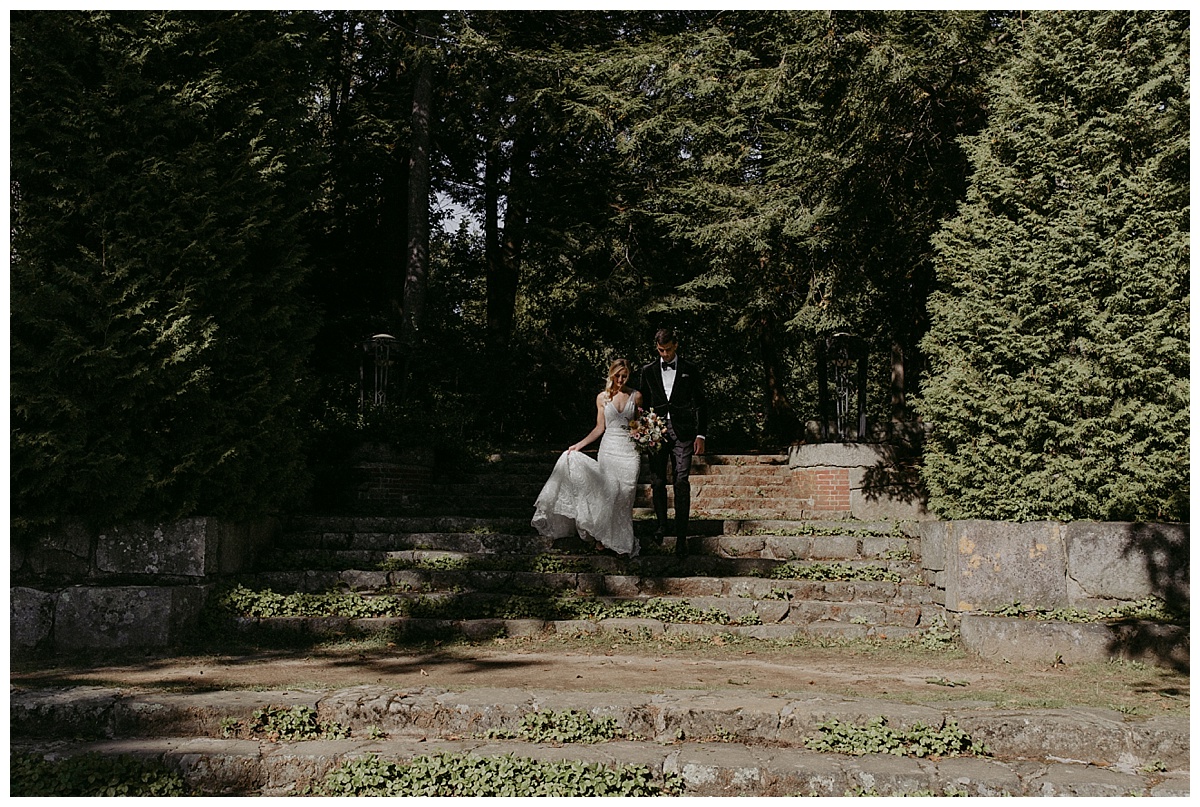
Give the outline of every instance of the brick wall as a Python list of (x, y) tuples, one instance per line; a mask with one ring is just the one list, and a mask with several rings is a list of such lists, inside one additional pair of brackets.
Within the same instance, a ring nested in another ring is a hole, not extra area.
[(811, 510), (815, 513), (843, 515), (849, 515), (851, 510), (850, 475), (848, 468), (820, 468), (816, 469), (792, 469), (791, 478), (795, 498), (804, 499), (811, 501)]
[(413, 504), (430, 491), (432, 484), (432, 469), (425, 465), (372, 462), (358, 465), (365, 478), (358, 490), (358, 500), (404, 504)]
[(798, 498), (811, 498), (813, 512), (865, 520), (883, 519), (924, 520), (931, 518), (925, 507), (925, 494), (914, 459), (916, 449), (901, 444), (879, 443), (817, 443), (795, 445), (790, 448), (788, 461)]

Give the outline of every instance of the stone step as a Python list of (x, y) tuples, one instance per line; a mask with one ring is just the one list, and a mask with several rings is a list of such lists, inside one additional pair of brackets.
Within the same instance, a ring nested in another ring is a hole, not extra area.
[(391, 532), (398, 533), (421, 532), (526, 532), (529, 528), (529, 519), (446, 515), (428, 516), (400, 515), (356, 515), (340, 516), (318, 515), (292, 515), (284, 524), (284, 534), (297, 535), (308, 533), (372, 533)]
[[(516, 475), (512, 474), (478, 475), (472, 478), (443, 480), (429, 490), (429, 495), (448, 497), (454, 496), (481, 495), (497, 498), (535, 498), (545, 483), (552, 469), (547, 469), (546, 473)], [(737, 488), (759, 488), (782, 492), (789, 490), (793, 484), (791, 477), (783, 473), (757, 468), (745, 469), (728, 466), (716, 466), (702, 472), (693, 471), (689, 478), (694, 490), (709, 489), (715, 486), (731, 486)], [(644, 471), (639, 478), (640, 487), (649, 490), (649, 477)]]
[[(544, 483), (512, 483), (505, 479), (503, 484), (482, 482), (442, 484), (424, 494), (422, 498), (425, 507), (446, 506), (469, 507), (475, 510), (487, 506), (531, 511)], [(693, 503), (699, 500), (724, 497), (763, 500), (767, 502), (796, 499), (794, 487), (788, 479), (759, 479), (725, 478), (707, 480), (703, 477), (692, 477), (691, 484)], [(650, 501), (651, 489), (648, 481), (642, 480), (637, 487), (637, 498)], [(673, 500), (673, 490), (668, 485), (669, 497)]]
[[(911, 574), (907, 582), (864, 580), (851, 581), (779, 579), (765, 575), (742, 577), (695, 574), (684, 576), (657, 576), (587, 572), (548, 572), (453, 569), (411, 569), (396, 571), (377, 571), (350, 569), (339, 571), (272, 571), (240, 576), (239, 583), (250, 589), (311, 593), (353, 591), (368, 594), (379, 592), (459, 592), (517, 594), (525, 592), (569, 593), (583, 597), (607, 596), (622, 597), (704, 597), (729, 598), (745, 604), (760, 600), (789, 600), (794, 605), (805, 600), (879, 603), (932, 604), (932, 593)], [(713, 572), (712, 567), (700, 571)], [(746, 609), (738, 605), (739, 613)]]
[[(531, 513), (533, 504), (561, 452), (556, 449), (499, 453), (471, 470), (452, 476), (443, 476), (403, 500), (375, 502), (379, 512), (389, 507), (392, 512), (431, 515), (472, 515), (480, 517), (521, 517)], [(706, 455), (693, 460), (692, 481), (698, 515), (713, 513), (745, 515), (758, 514), (765, 517), (802, 517), (815, 515), (808, 500), (792, 501), (788, 494), (792, 489), (787, 454), (771, 455)], [(648, 470), (643, 462), (638, 503), (649, 506)], [(773, 502), (761, 508), (747, 501), (748, 497), (764, 498)], [(721, 486), (719, 490), (705, 491), (712, 485)]]
[[(437, 554), (479, 555), (478, 563), (509, 563), (511, 568), (542, 566), (557, 560), (574, 564), (576, 568), (640, 570), (648, 574), (662, 574), (677, 567), (677, 560), (660, 556), (659, 552), (673, 550), (676, 538), (668, 536), (662, 549), (655, 548), (646, 531), (642, 531), (643, 555), (631, 559), (596, 554), (578, 538), (546, 538), (534, 533), (416, 532), (290, 533), (262, 560), (266, 567), (273, 563), (284, 568), (376, 568), (385, 561), (414, 561)], [(699, 534), (688, 539), (690, 570), (704, 569), (703, 563), (716, 563), (712, 573), (740, 575), (751, 569), (764, 573), (781, 561), (861, 561), (882, 560), (910, 562), (919, 555), (919, 540), (902, 536), (862, 536), (831, 534), (824, 536), (783, 536), (776, 534), (717, 534)], [(719, 557), (769, 561), (759, 564), (718, 563)]]
[[(348, 632), (375, 634), (391, 630), (408, 636), (434, 630), (440, 638), (455, 636), (474, 640), (496, 636), (551, 633), (642, 632), (708, 636), (735, 627), (777, 627), (781, 629), (755, 639), (834, 634), (846, 638), (910, 638), (931, 627), (942, 610), (931, 606), (922, 587), (874, 583), (810, 583), (750, 586), (730, 596), (719, 594), (670, 594), (641, 591), (634, 579), (612, 579), (618, 590), (591, 590), (586, 586), (554, 596), (519, 591), (425, 591), (357, 592), (327, 599), (302, 600), (303, 616), (254, 616), (251, 608), (232, 618), (242, 632), (277, 629), (327, 635)], [(690, 581), (693, 591), (717, 590), (724, 583), (701, 579)], [(278, 591), (260, 588), (275, 611)]]
[(439, 550), (465, 553), (519, 555), (536, 555), (554, 552), (558, 542), (568, 540), (545, 537), (532, 532), (517, 534), (510, 532), (433, 532), (360, 532), (290, 533), (283, 536), (281, 547), (294, 554), (305, 550), (310, 557), (314, 552), (323, 553), (339, 552), (382, 553), (419, 550)]
[[(128, 754), (161, 761), (182, 774), (193, 789), (215, 795), (280, 795), (302, 792), (343, 760), (374, 754), (399, 761), (444, 752), (645, 765), (658, 777), (668, 772), (680, 778), (685, 795), (841, 795), (857, 791), (885, 794), (933, 793), (979, 795), (1188, 795), (1189, 722), (1185, 716), (1137, 720), (1103, 709), (1018, 710), (962, 701), (909, 706), (884, 700), (795, 693), (764, 694), (723, 691), (668, 690), (656, 694), (498, 689), (396, 691), (381, 685), (331, 691), (223, 691), (199, 693), (152, 692), (98, 687), (14, 691), (10, 695), (11, 749), (59, 757), (88, 753), (107, 755)], [(952, 720), (991, 755), (916, 759), (883, 754), (851, 756), (808, 750), (805, 745), (830, 719), (862, 726), (879, 717), (901, 731), (918, 723), (938, 728)], [(350, 732), (347, 739), (292, 742), (222, 738), (233, 725), (265, 707), (306, 707)], [(572, 711), (613, 720), (621, 738), (596, 744), (544, 744), (488, 738), (497, 734), (518, 734), (528, 713)], [(40, 737), (105, 737), (91, 742), (51, 742)]]
[(693, 465), (693, 473), (699, 472), (703, 476), (711, 478), (721, 478), (745, 476), (760, 476), (764, 478), (788, 478), (787, 474), (791, 471), (786, 465), (764, 464), (746, 464), (748, 465), (703, 463)]
[[(470, 469), (461, 476), (478, 476), (497, 477), (512, 474), (538, 474), (544, 472), (548, 474), (562, 453), (562, 449), (555, 448), (541, 452), (497, 454)], [(705, 454), (693, 456), (691, 464), (692, 473), (705, 473), (715, 470), (729, 471), (788, 470), (787, 454)], [(596, 448), (594, 443), (592, 448), (583, 450), (595, 459)], [(647, 465), (643, 457), (642, 464)]]
[[(290, 535), (340, 533), (476, 532), (481, 533), (526, 532), (530, 530), (529, 518), (495, 518), (468, 516), (356, 516), (292, 515), (285, 523), (284, 532)], [(797, 518), (793, 519), (714, 519), (692, 518), (689, 531), (694, 535), (712, 535), (742, 533), (790, 535), (807, 534), (883, 535), (895, 533), (897, 525), (890, 521)], [(651, 532), (653, 523), (635, 517), (635, 531)]]
[[(691, 472), (693, 476), (751, 474), (761, 474), (765, 478), (786, 473), (790, 470), (787, 455), (707, 455), (703, 457), (694, 457)], [(528, 482), (545, 481), (559, 458), (561, 452), (552, 452), (547, 454), (518, 458), (506, 458), (500, 461), (484, 463), (462, 474), (460, 478), (514, 479)], [(457, 477), (447, 477), (442, 482), (454, 482)], [(595, 458), (596, 450), (584, 452)], [(643, 458), (642, 466), (644, 471), (647, 463)]]
[(776, 569), (788, 563), (814, 567), (818, 570), (830, 565), (854, 568), (886, 569), (906, 580), (923, 581), (921, 570), (910, 560), (882, 557), (863, 557), (860, 553), (837, 558), (829, 553), (798, 555), (783, 559), (754, 555), (742, 557), (697, 554), (681, 560), (672, 555), (673, 538), (667, 537), (659, 554), (646, 554), (630, 559), (612, 555), (549, 553), (530, 555), (510, 555), (439, 550), (337, 550), (303, 549), (276, 552), (264, 559), (256, 576), (267, 574), (383, 574), (401, 572), (455, 574), (483, 573), (494, 576), (525, 574), (548, 577), (564, 575), (623, 575), (649, 579), (678, 577), (771, 578)]
[[(697, 497), (694, 490), (691, 511), (692, 520), (703, 519), (723, 520), (736, 519), (772, 519), (801, 520), (826, 517), (836, 517), (848, 511), (842, 509), (818, 509), (811, 498), (760, 497), (753, 495), (713, 498)], [(518, 519), (532, 516), (535, 497), (504, 499), (480, 499), (466, 503), (459, 497), (444, 498), (433, 496), (401, 508), (397, 508), (397, 512), (439, 516), (460, 515), (467, 511), (477, 518), (501, 518)], [(635, 496), (634, 517), (653, 516), (652, 499), (648, 491)], [(673, 497), (669, 497), (668, 505), (673, 514), (674, 502)]]
[(911, 537), (919, 537), (919, 529), (907, 524), (908, 532), (903, 529), (905, 525), (886, 520), (869, 521), (839, 518), (835, 519), (724, 519), (724, 534), (761, 535), (831, 535), (878, 536), (901, 534)]
[[(785, 480), (768, 480), (764, 481), (723, 478), (701, 482), (691, 481), (691, 491), (693, 502), (698, 496), (711, 497), (729, 496), (780, 499), (796, 498), (798, 491)], [(640, 485), (637, 492), (650, 494), (650, 485)], [(673, 494), (673, 487), (668, 484), (668, 491)]]
[[(697, 518), (725, 518), (737, 513), (746, 518), (755, 517), (766, 518), (770, 517), (781, 518), (794, 517), (798, 515), (815, 514), (813, 500), (806, 498), (764, 497), (749, 491), (743, 494), (721, 495), (698, 495), (693, 491), (690, 509), (691, 516)], [(652, 498), (648, 497), (635, 499), (635, 506), (652, 506)], [(674, 501), (669, 497), (668, 506), (673, 513)]]
[[(737, 492), (761, 490), (773, 496), (788, 497), (795, 490), (789, 479), (776, 477), (763, 479), (753, 476), (699, 476), (693, 475), (689, 478), (693, 497), (702, 490), (711, 492), (715, 491), (730, 490)], [(638, 479), (637, 489), (639, 493), (648, 493), (652, 490), (647, 478)], [(666, 486), (668, 493), (674, 493), (673, 483), (669, 480)]]
[[(423, 617), (362, 617), (307, 616), (303, 617), (245, 617), (234, 620), (231, 630), (255, 643), (269, 637), (284, 638), (289, 645), (351, 638), (384, 640), (397, 643), (461, 640), (472, 642), (490, 641), (498, 638), (559, 636), (569, 639), (610, 636), (614, 639), (652, 639), (656, 637), (703, 639), (726, 636), (737, 638), (779, 642), (803, 640), (858, 641), (916, 640), (928, 629), (923, 626), (912, 627), (893, 624), (870, 624), (865, 621), (844, 621), (832, 618), (769, 624), (718, 624), (710, 622), (673, 622), (645, 617), (617, 617), (601, 619), (565, 619), (482, 617), (460, 619)], [(843, 618), (850, 613), (865, 613), (853, 603), (831, 604), (828, 609)], [(915, 606), (904, 614), (911, 619)]]
[[(809, 603), (809, 608), (793, 611), (796, 620), (788, 622), (757, 623), (671, 622), (648, 617), (614, 617), (598, 619), (551, 620), (534, 616), (454, 618), (407, 616), (299, 616), (239, 617), (232, 626), (233, 633), (253, 642), (274, 637), (287, 639), (289, 644), (352, 638), (407, 642), (459, 640), (468, 641), (551, 636), (579, 639), (589, 636), (610, 636), (614, 639), (637, 639), (672, 638), (711, 639), (715, 636), (766, 641), (832, 640), (837, 641), (885, 641), (918, 639), (927, 628), (894, 622), (919, 620), (919, 608), (891, 606), (881, 614), (858, 603)], [(533, 611), (542, 604), (533, 602)], [(868, 622), (874, 616), (879, 623)]]
[(460, 515), (465, 512), (469, 512), (480, 518), (508, 518), (512, 519), (527, 518), (533, 513), (532, 505), (527, 503), (518, 504), (514, 501), (506, 503), (478, 503), (474, 505), (465, 505), (460, 501), (440, 501), (435, 499), (430, 501), (425, 501), (412, 508), (410, 512), (418, 512), (428, 515)]
[[(720, 467), (738, 469), (769, 468), (789, 469), (789, 459), (787, 454), (717, 454), (707, 453), (703, 455), (694, 455), (692, 462), (692, 473), (704, 473), (708, 469)], [(481, 465), (479, 469), (491, 469), (502, 470), (505, 466), (522, 468), (541, 467), (552, 468), (561, 454), (561, 449), (555, 449), (540, 454), (523, 456), (519, 459), (507, 458), (500, 461)], [(597, 451), (594, 445), (589, 449), (584, 452), (595, 458)], [(646, 464), (645, 457), (641, 463)]]
[(552, 470), (553, 464), (544, 469), (531, 469), (526, 472), (493, 472), (457, 477), (444, 478), (439, 481), (439, 488), (446, 489), (462, 488), (505, 491), (511, 489), (531, 489), (536, 492), (544, 485)]
[[(691, 491), (693, 505), (699, 500), (726, 497), (731, 498), (768, 499), (772, 500), (796, 498), (791, 488), (785, 483), (757, 483), (735, 484), (722, 481), (699, 484), (692, 482)], [(651, 496), (650, 486), (639, 486), (638, 495)]]
[[(351, 615), (372, 612), (358, 607), (344, 616), (312, 614), (315, 619), (243, 620), (242, 630), (281, 629), (326, 635), (346, 630), (374, 632), (383, 630), (420, 635), (430, 631), (472, 637), (524, 631), (543, 632), (594, 613), (577, 601), (556, 609), (554, 598), (563, 596), (611, 605), (620, 601), (661, 600), (660, 606), (720, 612), (724, 615), (700, 627), (658, 620), (638, 624), (651, 632), (709, 630), (724, 626), (773, 628), (793, 636), (797, 632), (860, 637), (911, 635), (928, 626), (941, 612), (913, 561), (919, 542), (883, 522), (696, 521), (708, 534), (691, 537), (687, 559), (673, 557), (673, 536), (660, 549), (644, 539), (645, 555), (634, 559), (596, 553), (577, 538), (550, 540), (537, 535), (527, 526), (520, 532), (496, 531), (512, 523), (460, 519), (312, 518), (293, 520), (278, 549), (264, 558), (259, 573), (240, 578), (249, 588), (284, 593), (357, 592), (366, 599), (384, 592), (401, 599), (384, 607), (384, 620), (350, 620)], [(889, 571), (905, 582), (793, 580), (771, 574), (788, 561), (804, 565), (835, 564)], [(571, 631), (622, 629), (620, 620), (609, 619), (568, 627)], [(635, 526), (644, 537), (654, 524), (644, 521)], [(390, 531), (414, 526), (430, 529), (422, 532)], [(522, 615), (533, 617), (516, 625), (510, 617)]]
[[(815, 510), (811, 501), (806, 499), (792, 500), (769, 500), (758, 502), (742, 499), (694, 502), (691, 509), (692, 520), (802, 520), (821, 517), (835, 516), (843, 511), (831, 511)], [(639, 497), (635, 499), (634, 514), (635, 518), (648, 518), (654, 515), (650, 497)], [(669, 504), (672, 515), (674, 505), (672, 500)]]
[(707, 453), (693, 459), (694, 466), (723, 466), (746, 467), (759, 465), (764, 466), (787, 466), (789, 461), (788, 454), (719, 454)]
[[(445, 756), (502, 757), (583, 764), (616, 769), (633, 766), (650, 771), (649, 781), (661, 787), (668, 777), (686, 797), (854, 796), (859, 795), (906, 796), (1038, 797), (1051, 796), (1101, 797), (1154, 796), (1184, 798), (1190, 794), (1190, 778), (1186, 772), (1147, 773), (1096, 767), (1055, 760), (1036, 764), (972, 757), (920, 759), (880, 754), (849, 756), (722, 742), (679, 742), (672, 744), (620, 740), (601, 744), (535, 744), (498, 740), (354, 739), (280, 743), (187, 737), (181, 738), (138, 738), (77, 743), (50, 749), (31, 743), (13, 743), (12, 751), (37, 753), (53, 761), (87, 754), (108, 757), (130, 757), (157, 762), (180, 775), (188, 792), (204, 796), (273, 797), (305, 794), (341, 765), (369, 756), (402, 764), (433, 757), (445, 761)], [(451, 790), (441, 796), (465, 795)]]
[(505, 478), (494, 480), (486, 480), (475, 482), (445, 482), (428, 491), (425, 496), (430, 500), (459, 500), (460, 505), (464, 499), (473, 505), (479, 503), (472, 500), (477, 498), (482, 501), (515, 502), (532, 507), (545, 482), (545, 478), (535, 482), (521, 482)]
[[(542, 485), (499, 487), (486, 484), (463, 484), (459, 485), (444, 485), (422, 496), (422, 506), (427, 511), (436, 508), (444, 508), (446, 513), (460, 513), (466, 509), (476, 512), (495, 512), (517, 516), (532, 512)], [(743, 484), (731, 484), (723, 482), (703, 482), (694, 477), (691, 486), (693, 508), (711, 500), (724, 499), (735, 500), (775, 510), (800, 509), (812, 510), (812, 498), (796, 496), (794, 488), (786, 481), (754, 481)], [(637, 501), (647, 503), (651, 501), (652, 492), (648, 483), (642, 483), (637, 486), (635, 497)], [(668, 500), (673, 508), (673, 490), (669, 488)]]
[(792, 484), (791, 477), (787, 471), (766, 466), (757, 466), (753, 468), (736, 468), (729, 466), (716, 466), (708, 468), (703, 474), (692, 474), (689, 478), (703, 487), (721, 484), (740, 485), (787, 486)]
[(131, 736), (221, 736), (228, 718), (244, 719), (265, 706), (312, 708), (320, 720), (338, 722), (354, 736), (373, 726), (390, 735), (417, 737), (463, 736), (478, 732), (518, 730), (526, 713), (577, 710), (597, 718), (611, 717), (622, 732), (658, 742), (716, 737), (799, 748), (830, 718), (859, 725), (882, 715), (893, 729), (907, 729), (918, 723), (937, 727), (952, 719), (977, 742), (986, 744), (994, 757), (1035, 760), (1059, 756), (1098, 766), (1141, 765), (1156, 761), (1169, 769), (1183, 769), (1190, 761), (1190, 719), (1184, 715), (1133, 719), (1121, 712), (1098, 708), (1025, 709), (994, 706), (986, 702), (953, 700), (916, 705), (882, 699), (795, 692), (765, 694), (730, 689), (702, 691), (669, 688), (656, 693), (480, 688), (454, 692), (432, 687), (412, 691), (367, 685), (329, 691), (300, 689), (179, 692), (96, 686), (35, 689), (14, 687), (10, 693), (10, 736), (23, 738), (74, 735), (113, 738)]

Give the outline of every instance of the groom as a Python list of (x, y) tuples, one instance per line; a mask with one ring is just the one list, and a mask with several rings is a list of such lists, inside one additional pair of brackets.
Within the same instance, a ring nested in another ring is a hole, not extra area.
[(691, 488), (689, 479), (693, 454), (704, 454), (707, 420), (707, 407), (704, 387), (699, 369), (694, 364), (678, 355), (678, 337), (672, 329), (659, 329), (655, 338), (659, 359), (644, 366), (641, 371), (639, 387), (644, 397), (643, 407), (653, 410), (667, 421), (667, 438), (663, 447), (648, 458), (648, 467), (657, 522), (655, 541), (661, 545), (667, 526), (667, 467), (669, 462), (674, 471), (674, 498), (676, 525), (676, 555), (686, 555)]

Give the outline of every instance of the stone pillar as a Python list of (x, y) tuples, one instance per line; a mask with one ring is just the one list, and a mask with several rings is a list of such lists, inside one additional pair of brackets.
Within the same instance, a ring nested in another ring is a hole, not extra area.
[(814, 443), (793, 445), (789, 451), (789, 461), (796, 497), (811, 500), (812, 517), (869, 520), (888, 519), (906, 521), (931, 519), (925, 508), (926, 499), (914, 467), (910, 465), (904, 452), (896, 445), (872, 443)]

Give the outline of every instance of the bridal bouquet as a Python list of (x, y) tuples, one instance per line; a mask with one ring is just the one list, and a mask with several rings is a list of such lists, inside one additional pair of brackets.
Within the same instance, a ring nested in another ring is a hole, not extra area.
[(658, 450), (663, 444), (666, 438), (667, 432), (665, 420), (652, 410), (646, 411), (639, 407), (634, 418), (629, 421), (627, 428), (637, 450), (643, 454), (651, 454)]

